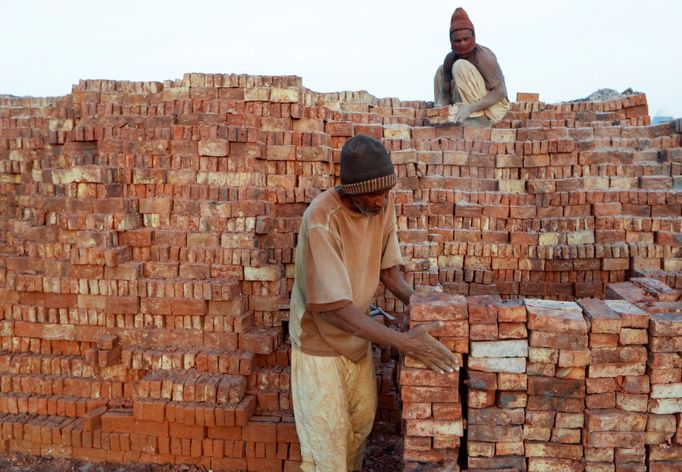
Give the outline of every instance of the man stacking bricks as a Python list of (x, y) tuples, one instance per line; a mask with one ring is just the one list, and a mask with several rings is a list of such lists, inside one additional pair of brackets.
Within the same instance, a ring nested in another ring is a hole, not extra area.
[(371, 342), (394, 347), (438, 372), (453, 372), (457, 367), (455, 356), (428, 333), (441, 326), (441, 322), (422, 325), (402, 334), (373, 321), (368, 315), (370, 302), (380, 282), (407, 306), (413, 291), (400, 273), (401, 256), (396, 234), (395, 208), (390, 191), (397, 179), (392, 162), (382, 143), (372, 138), (360, 135), (349, 139), (342, 148), (340, 160), (341, 186), (327, 190), (316, 197), (304, 214), (299, 232), (296, 254), (296, 271), (291, 300), (290, 329), (292, 344), (291, 375), (295, 420), (301, 447), (302, 471), (352, 471), (361, 469), (365, 441), (372, 428), (377, 402), (377, 396)]
[(504, 77), (495, 55), (491, 50), (477, 43), (473, 24), (463, 8), (457, 8), (451, 17), (450, 32), (451, 51), (446, 56), (443, 63), (437, 70), (434, 80), (434, 101), (436, 106), (444, 106), (457, 103), (458, 108), (453, 121), (468, 126), (483, 126), (493, 124), (501, 120), (510, 108)]

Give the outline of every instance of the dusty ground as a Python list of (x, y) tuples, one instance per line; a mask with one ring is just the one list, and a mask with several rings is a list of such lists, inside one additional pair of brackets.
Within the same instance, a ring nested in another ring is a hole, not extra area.
[[(54, 459), (43, 457), (38, 457), (15, 454), (0, 455), (0, 471), (5, 472), (204, 472), (208, 470), (201, 467), (181, 465), (164, 465), (132, 464), (123, 465), (117, 464), (88, 463), (79, 460)], [(402, 436), (392, 435), (374, 434), (370, 439), (363, 472), (397, 472), (401, 470), (402, 464)]]
[(370, 436), (367, 448), (367, 452), (364, 463), (363, 472), (398, 472), (402, 470), (402, 436), (398, 435), (378, 434), (374, 434)]

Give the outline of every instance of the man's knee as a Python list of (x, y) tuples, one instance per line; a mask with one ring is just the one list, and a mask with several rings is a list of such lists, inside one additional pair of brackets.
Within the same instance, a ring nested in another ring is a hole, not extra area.
[(464, 74), (470, 74), (474, 71), (479, 74), (478, 69), (470, 61), (463, 59), (457, 59), (453, 64), (452, 69), (452, 73), (453, 79)]

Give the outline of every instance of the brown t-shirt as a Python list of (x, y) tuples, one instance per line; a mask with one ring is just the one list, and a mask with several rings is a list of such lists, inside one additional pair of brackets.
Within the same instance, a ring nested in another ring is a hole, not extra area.
[(401, 264), (402, 260), (396, 233), (394, 201), (390, 192), (386, 207), (376, 215), (368, 217), (350, 210), (344, 206), (336, 189), (329, 189), (316, 197), (304, 214), (299, 232), (295, 258), (295, 276), (290, 309), (290, 334), (292, 343), (308, 355), (333, 356), (343, 355), (355, 363), (367, 355), (369, 341), (337, 328), (320, 317), (320, 313), (334, 310), (351, 303), (363, 313), (369, 313), (369, 305), (378, 287), (381, 270)]
[[(477, 44), (475, 48), (467, 60), (473, 64), (481, 74), (484, 80), (486, 88), (489, 91), (502, 84), (505, 91), (505, 98), (507, 95), (506, 86), (503, 74), (495, 55), (490, 49), (484, 46)], [(461, 58), (453, 51), (452, 51), (445, 56), (443, 67), (444, 84), (450, 84), (453, 78), (452, 73), (452, 67), (455, 61)]]

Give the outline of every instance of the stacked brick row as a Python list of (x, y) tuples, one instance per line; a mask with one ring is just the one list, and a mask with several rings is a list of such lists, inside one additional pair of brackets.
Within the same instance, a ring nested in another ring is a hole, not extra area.
[[(649, 373), (651, 380), (651, 393), (648, 406), (649, 420), (647, 427), (647, 443), (649, 447), (649, 469), (653, 471), (676, 470), (682, 469), (682, 438), (679, 433), (682, 422), (682, 364), (680, 360), (682, 332), (682, 305), (678, 302), (659, 302), (648, 308), (651, 313), (649, 328)], [(652, 417), (657, 420), (652, 423)]]
[[(460, 393), (460, 371), (440, 374), (432, 371), (416, 360), (406, 357), (400, 372), (400, 393), (403, 404), (402, 414), (404, 421), (404, 459), (407, 465), (412, 462), (443, 463), (458, 463), (460, 440), (463, 434), (463, 412)], [(469, 325), (467, 321), (467, 304), (464, 296), (444, 294), (427, 293), (414, 295), (411, 300), (410, 323), (411, 328), (435, 321), (441, 321), (442, 327), (430, 331), (432, 335), (458, 355), (461, 366), (462, 354), (467, 352), (467, 340), (469, 333)]]
[(590, 352), (588, 348), (588, 328), (579, 306), (573, 302), (568, 302), (527, 299), (524, 301), (528, 314), (529, 345), (528, 366), (528, 399), (524, 429), (529, 470), (580, 470), (583, 461), (582, 432), (585, 409), (585, 370), (590, 361)]
[[(526, 311), (522, 304), (517, 302), (503, 302), (496, 296), (482, 295), (468, 297), (470, 332), (470, 351), (467, 361), (468, 374), (467, 405), (467, 452), (469, 468), (479, 470), (506, 468), (525, 469), (523, 434), (524, 410), (526, 403), (528, 342), (525, 329)], [(518, 324), (524, 325), (522, 331), (517, 328)], [(505, 329), (511, 325), (514, 329)]]
[(646, 431), (647, 425), (647, 406), (650, 382), (646, 374), (648, 313), (623, 300), (579, 300), (590, 323), (590, 344), (592, 357), (588, 370), (587, 383), (586, 440), (586, 454), (588, 465), (596, 470), (608, 469), (612, 463), (621, 468), (636, 470), (644, 469)]
[(682, 394), (680, 390), (682, 370), (680, 359), (681, 347), (679, 341), (682, 328), (682, 305), (678, 300), (680, 294), (654, 279), (632, 278), (630, 282), (621, 283), (609, 288), (609, 293), (621, 303), (632, 303), (649, 313), (648, 334), (648, 357), (646, 382), (648, 389), (646, 409), (648, 413), (645, 442), (647, 446), (648, 470), (656, 471), (679, 470), (682, 466), (682, 449), (679, 435)]

